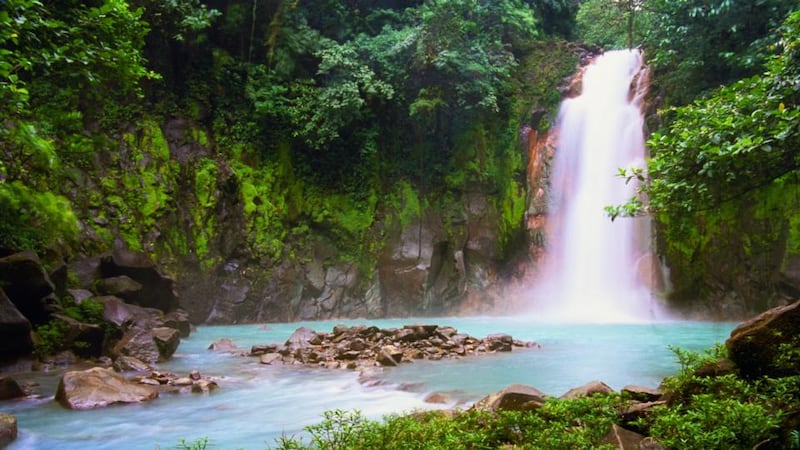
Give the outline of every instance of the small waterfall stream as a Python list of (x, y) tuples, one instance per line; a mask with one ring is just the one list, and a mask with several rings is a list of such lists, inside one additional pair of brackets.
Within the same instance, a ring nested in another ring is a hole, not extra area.
[(635, 194), (636, 186), (628, 184), (617, 175), (619, 168), (644, 167), (646, 155), (644, 141), (641, 102), (647, 88), (646, 68), (642, 62), (642, 54), (637, 50), (620, 50), (602, 54), (584, 71), (581, 96), (563, 101), (558, 119), (558, 144), (554, 161), (548, 217), (548, 243), (540, 279), (534, 293), (535, 315), (555, 321), (619, 322), (648, 320), (652, 318), (650, 289), (642, 278), (643, 262), (649, 259), (649, 225), (644, 218), (611, 221), (604, 210), (604, 206), (622, 204)]

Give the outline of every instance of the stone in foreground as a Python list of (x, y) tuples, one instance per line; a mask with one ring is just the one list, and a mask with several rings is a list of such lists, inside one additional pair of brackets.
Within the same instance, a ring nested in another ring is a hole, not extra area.
[(796, 349), (800, 341), (800, 300), (789, 305), (773, 308), (741, 324), (731, 332), (730, 336), (726, 343), (730, 358), (738, 368), (741, 375), (748, 378), (755, 378), (763, 376), (778, 377), (795, 375), (800, 374), (800, 368), (796, 362), (787, 360), (781, 357), (782, 353), (790, 349)]
[(518, 384), (513, 384), (498, 392), (489, 395), (474, 404), (473, 408), (478, 410), (491, 411), (505, 410), (508, 411), (527, 411), (535, 409), (541, 406), (547, 400), (547, 395), (535, 388), (526, 385)]
[(70, 371), (65, 373), (59, 383), (55, 399), (68, 409), (91, 409), (104, 407), (118, 403), (137, 403), (152, 400), (158, 397), (158, 390), (148, 386), (128, 381), (121, 375), (110, 369), (97, 367), (83, 371)]
[(600, 394), (609, 394), (615, 392), (612, 388), (606, 384), (598, 380), (594, 380), (583, 385), (569, 390), (560, 397), (563, 399), (575, 399)]
[(15, 440), (18, 435), (18, 429), (17, 420), (15, 416), (3, 413), (0, 413), (0, 448), (4, 448)]

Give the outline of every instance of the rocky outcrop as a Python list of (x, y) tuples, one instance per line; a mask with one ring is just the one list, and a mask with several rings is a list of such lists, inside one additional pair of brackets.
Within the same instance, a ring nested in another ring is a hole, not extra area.
[(63, 314), (54, 314), (51, 321), (60, 323), (59, 329), (63, 331), (61, 338), (61, 343), (67, 348), (73, 348), (77, 355), (85, 358), (102, 356), (104, 350), (103, 345), (105, 341), (107, 330), (102, 325), (85, 323)]
[(322, 235), (311, 236), (310, 242), (292, 250), (298, 256), (254, 269), (253, 262), (238, 255), (222, 256), (223, 262), (211, 270), (203, 271), (179, 267), (178, 283), (183, 307), (189, 312), (192, 323), (228, 324), (232, 323), (297, 321), (353, 317), (375, 318), (384, 317), (433, 316), (507, 311), (511, 302), (500, 287), (501, 273), (500, 243), (497, 231), (501, 219), (491, 194), (463, 193), (460, 208), (447, 217), (432, 209), (404, 223), (376, 224), (384, 238), (373, 270), (365, 271), (363, 265), (346, 262), (336, 244)]
[(6, 376), (0, 376), (0, 400), (5, 400), (23, 397), (27, 394), (18, 383), (17, 381), (10, 377)]
[(29, 355), (33, 348), (31, 337), (31, 331), (32, 327), (30, 321), (22, 315), (16, 307), (6, 295), (4, 291), (0, 288), (0, 361), (9, 361), (21, 356)]
[(463, 206), (459, 216), (446, 218), (434, 211), (429, 211), (407, 224), (388, 228), (386, 243), (378, 261), (378, 274), (380, 282), (380, 293), (385, 312), (387, 316), (474, 314), (509, 310), (511, 303), (502, 293), (497, 284), (500, 278), (499, 238), (496, 231), (499, 220), (499, 213), (488, 196), (478, 193), (466, 193), (463, 197)]
[[(180, 306), (174, 280), (160, 272), (155, 263), (149, 256), (144, 253), (118, 249), (100, 259), (100, 271), (103, 276), (102, 283), (107, 287), (125, 288), (127, 297), (123, 296), (127, 301), (141, 306), (155, 308), (165, 312), (173, 311)], [(135, 289), (137, 284), (141, 285), (141, 289)]]
[(334, 327), (331, 333), (320, 332), (304, 327), (298, 328), (283, 345), (271, 344), (253, 346), (249, 355), (259, 357), (263, 364), (301, 364), (332, 368), (347, 368), (351, 369), (380, 366), (391, 366), (415, 360), (439, 360), (445, 358), (456, 358), (496, 352), (509, 352), (514, 347), (536, 347), (536, 343), (516, 341), (508, 335), (500, 334), (481, 339), (459, 333), (454, 328), (435, 325), (407, 325), (402, 328), (383, 329), (373, 326), (360, 326), (348, 327), (340, 325)]
[(34, 326), (41, 325), (49, 321), (52, 313), (57, 309), (57, 301), (54, 294), (55, 288), (36, 254), (30, 251), (25, 251), (0, 258), (0, 286), (22, 315), (30, 321)]
[(0, 448), (4, 448), (17, 439), (18, 433), (18, 426), (16, 417), (10, 414), (0, 413)]
[(119, 403), (138, 403), (152, 400), (158, 397), (159, 391), (155, 388), (126, 380), (123, 376), (110, 369), (97, 367), (83, 371), (70, 371), (65, 373), (60, 380), (55, 398), (63, 407), (70, 409), (91, 409), (104, 407)]
[(157, 388), (160, 393), (208, 393), (215, 390), (220, 386), (212, 379), (202, 376), (199, 371), (193, 370), (186, 376), (179, 376), (172, 372), (158, 371), (152, 371), (148, 374), (137, 376), (132, 379), (133, 382)]
[(764, 376), (777, 377), (796, 375), (800, 374), (800, 357), (797, 352), (800, 347), (800, 300), (788, 305), (771, 309), (741, 324), (732, 331), (730, 336), (726, 343), (730, 358), (738, 369), (739, 373), (744, 377), (753, 378)]

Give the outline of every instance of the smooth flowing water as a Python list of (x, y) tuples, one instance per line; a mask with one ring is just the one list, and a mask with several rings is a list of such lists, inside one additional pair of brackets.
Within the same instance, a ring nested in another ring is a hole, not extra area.
[(558, 122), (558, 140), (551, 181), (551, 197), (548, 214), (548, 242), (542, 272), (533, 295), (536, 315), (559, 321), (620, 322), (650, 320), (657, 318), (647, 280), (640, 277), (649, 278), (649, 225), (644, 219), (620, 219), (612, 222), (604, 210), (606, 206), (623, 204), (635, 194), (636, 186), (617, 176), (619, 168), (644, 167), (646, 152), (643, 133), (643, 120), (640, 103), (647, 86), (641, 54), (638, 50), (623, 50), (604, 53), (587, 67), (583, 76), (581, 96), (563, 101)]
[[(557, 325), (537, 322), (525, 317), (485, 317), (321, 322), (284, 324), (200, 327), (192, 336), (182, 342), (174, 359), (160, 368), (182, 374), (196, 368), (205, 375), (217, 377), (220, 389), (210, 394), (165, 395), (149, 403), (117, 406), (92, 411), (72, 411), (62, 408), (52, 399), (58, 375), (34, 374), (19, 379), (41, 383), (37, 390), (44, 396), (41, 400), (0, 402), (0, 410), (18, 417), (20, 436), (10, 449), (137, 449), (174, 448), (181, 439), (209, 438), (219, 448), (265, 449), (283, 434), (301, 436), (303, 427), (320, 421), (324, 410), (356, 408), (372, 419), (421, 408), (465, 407), (485, 395), (513, 383), (529, 384), (553, 396), (597, 378), (618, 389), (629, 383), (657, 386), (662, 378), (678, 370), (670, 345), (699, 351), (725, 339), (733, 326), (727, 323), (673, 322), (642, 324), (579, 324)], [(217, 338), (228, 337), (243, 349), (262, 343), (283, 343), (296, 328), (304, 325), (322, 331), (330, 331), (336, 322), (350, 325), (370, 323), (384, 328), (413, 323), (432, 323), (455, 326), (458, 330), (479, 337), (498, 332), (510, 333), (514, 338), (539, 342), (542, 348), (463, 359), (410, 363), (384, 370), (379, 384), (360, 384), (354, 371), (264, 366), (257, 359), (216, 353), (206, 349)], [(431, 392), (443, 392), (450, 402), (430, 405), (423, 400)]]

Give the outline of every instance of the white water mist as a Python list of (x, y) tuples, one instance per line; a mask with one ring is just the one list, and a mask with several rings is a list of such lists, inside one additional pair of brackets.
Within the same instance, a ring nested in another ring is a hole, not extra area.
[(619, 219), (612, 222), (604, 210), (605, 206), (622, 204), (635, 194), (636, 186), (617, 176), (619, 168), (644, 167), (646, 155), (644, 141), (641, 102), (646, 86), (642, 54), (637, 50), (610, 51), (600, 56), (586, 69), (582, 79), (582, 95), (563, 101), (558, 120), (558, 142), (551, 181), (551, 197), (548, 214), (548, 243), (540, 277), (533, 295), (534, 315), (550, 320), (604, 322), (639, 321), (653, 319), (651, 290), (642, 279), (642, 262), (649, 260), (649, 226), (645, 219)]

